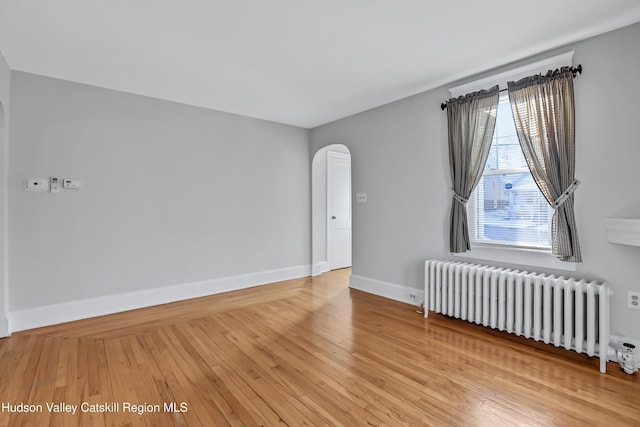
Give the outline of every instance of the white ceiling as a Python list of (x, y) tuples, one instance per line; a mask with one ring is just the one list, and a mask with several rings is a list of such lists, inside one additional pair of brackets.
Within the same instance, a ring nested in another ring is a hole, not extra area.
[[(445, 84), (455, 80), (559, 46), (640, 21), (640, 0), (538, 0), (531, 2), (504, 0), (237, 0), (0, 0), (0, 50), (13, 69), (309, 128)], [(590, 68), (585, 59), (585, 73)]]

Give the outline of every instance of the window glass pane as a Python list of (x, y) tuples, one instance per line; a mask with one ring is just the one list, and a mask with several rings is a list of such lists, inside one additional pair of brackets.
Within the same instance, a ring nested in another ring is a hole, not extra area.
[(510, 104), (507, 96), (503, 95), (499, 103), (493, 141), (487, 162), (485, 166), (485, 170), (501, 170), (526, 168), (527, 165), (518, 140)]
[(489, 156), (482, 179), (475, 191), (473, 202), (473, 211), (470, 216), (473, 221), (472, 228), (472, 238), (475, 242), (490, 243), (498, 243), (508, 245), (550, 249), (551, 236), (550, 227), (553, 211), (540, 192), (528, 168), (517, 137), (508, 97), (505, 93), (501, 98), (498, 108), (496, 128)]
[(508, 244), (538, 247), (550, 247), (550, 223), (553, 211), (540, 192), (529, 171), (525, 172), (508, 174), (484, 175), (478, 187), (477, 204), (478, 212), (477, 216), (478, 222), (476, 227), (478, 240), (488, 242), (503, 242)]

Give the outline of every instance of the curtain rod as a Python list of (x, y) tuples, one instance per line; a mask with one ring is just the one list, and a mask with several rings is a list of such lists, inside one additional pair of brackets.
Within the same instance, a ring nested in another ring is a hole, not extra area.
[[(573, 73), (573, 77), (575, 78), (577, 74), (582, 74), (583, 68), (581, 64), (580, 64), (576, 67), (571, 67), (571, 72)], [(442, 102), (440, 106), (443, 111), (447, 108), (447, 106), (445, 102)], [(499, 92), (502, 92), (507, 90), (507, 88), (499, 90)]]

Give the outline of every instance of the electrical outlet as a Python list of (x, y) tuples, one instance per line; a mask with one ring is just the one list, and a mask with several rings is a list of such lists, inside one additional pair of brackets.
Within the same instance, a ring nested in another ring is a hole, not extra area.
[(628, 307), (632, 309), (635, 309), (640, 310), (640, 292), (636, 292), (630, 291), (628, 293)]
[(409, 294), (409, 299), (414, 300), (418, 299), (417, 298), (416, 294)]

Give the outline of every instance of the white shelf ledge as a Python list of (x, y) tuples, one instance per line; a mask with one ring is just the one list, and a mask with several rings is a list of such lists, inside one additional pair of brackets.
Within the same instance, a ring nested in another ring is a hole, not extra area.
[(607, 237), (609, 242), (640, 247), (640, 219), (610, 218), (605, 218), (605, 228), (607, 232)]

